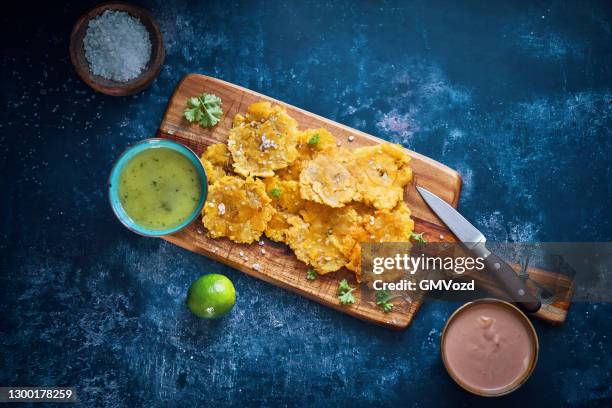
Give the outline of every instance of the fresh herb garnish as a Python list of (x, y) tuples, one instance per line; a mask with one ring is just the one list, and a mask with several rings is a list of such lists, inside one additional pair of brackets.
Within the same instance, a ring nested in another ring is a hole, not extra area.
[(307, 279), (312, 281), (316, 279), (317, 275), (314, 269), (313, 268), (309, 268), (307, 272), (306, 280)]
[(281, 189), (277, 187), (273, 187), (271, 191), (271, 195), (275, 198), (279, 199), (282, 193), (282, 189)]
[(393, 304), (389, 302), (390, 298), (390, 294), (387, 290), (383, 290), (381, 291), (377, 291), (376, 294), (376, 304), (380, 306), (382, 306), (381, 307), (385, 313), (387, 313), (391, 312), (393, 308)]
[(212, 127), (218, 124), (223, 113), (221, 106), (222, 102), (220, 98), (213, 94), (204, 93), (197, 97), (192, 97), (187, 100), (187, 107), (184, 112), (185, 119), (192, 123), (197, 122), (202, 127), (207, 128)]
[(320, 135), (317, 133), (316, 132), (308, 141), (308, 145), (313, 146), (319, 143), (320, 139)]
[(347, 280), (345, 279), (344, 279), (340, 281), (338, 289), (338, 293), (341, 294), (345, 293), (345, 292), (350, 290), (351, 288), (349, 285)]
[(350, 287), (346, 279), (344, 279), (339, 283), (338, 292), (338, 297), (341, 304), (345, 305), (355, 303), (355, 298), (352, 292), (356, 289), (351, 287)]
[(411, 232), (410, 238), (414, 241), (418, 243), (424, 244), (428, 242), (423, 238), (423, 236), (424, 232), (420, 233)]

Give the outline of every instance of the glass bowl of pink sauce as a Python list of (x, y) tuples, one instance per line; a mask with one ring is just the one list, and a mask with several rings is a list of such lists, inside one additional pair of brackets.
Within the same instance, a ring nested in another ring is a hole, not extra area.
[(539, 348), (539, 344), (536, 332), (528, 317), (514, 305), (498, 299), (482, 299), (464, 304), (452, 314), (445, 325), (441, 339), (441, 349), (442, 359), (448, 373), (459, 386), (472, 393), (488, 397), (505, 395), (517, 389), (528, 380), (536, 365)]

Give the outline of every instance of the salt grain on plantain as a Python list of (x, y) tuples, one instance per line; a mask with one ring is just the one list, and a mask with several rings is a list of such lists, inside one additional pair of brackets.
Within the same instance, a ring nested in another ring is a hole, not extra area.
[(218, 211), (219, 215), (224, 215), (225, 213), (225, 207), (224, 203), (220, 203), (218, 206)]

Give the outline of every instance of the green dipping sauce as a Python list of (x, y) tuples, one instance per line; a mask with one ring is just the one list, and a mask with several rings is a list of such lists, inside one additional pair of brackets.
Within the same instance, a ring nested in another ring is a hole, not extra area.
[(190, 217), (197, 208), (202, 192), (200, 176), (190, 160), (178, 152), (168, 148), (154, 148), (139, 153), (126, 164), (119, 177), (119, 199), (124, 210), (133, 221), (141, 226), (155, 230), (163, 230), (176, 227)]

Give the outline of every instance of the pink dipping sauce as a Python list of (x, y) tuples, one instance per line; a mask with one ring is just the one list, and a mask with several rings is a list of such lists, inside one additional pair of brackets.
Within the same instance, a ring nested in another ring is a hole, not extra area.
[(450, 320), (444, 334), (442, 353), (449, 373), (461, 385), (473, 392), (483, 395), (499, 395), (513, 390), (529, 376), (535, 364), (537, 349), (537, 339), (530, 323), (522, 313), (512, 307), (501, 302), (476, 302), (458, 311)]

